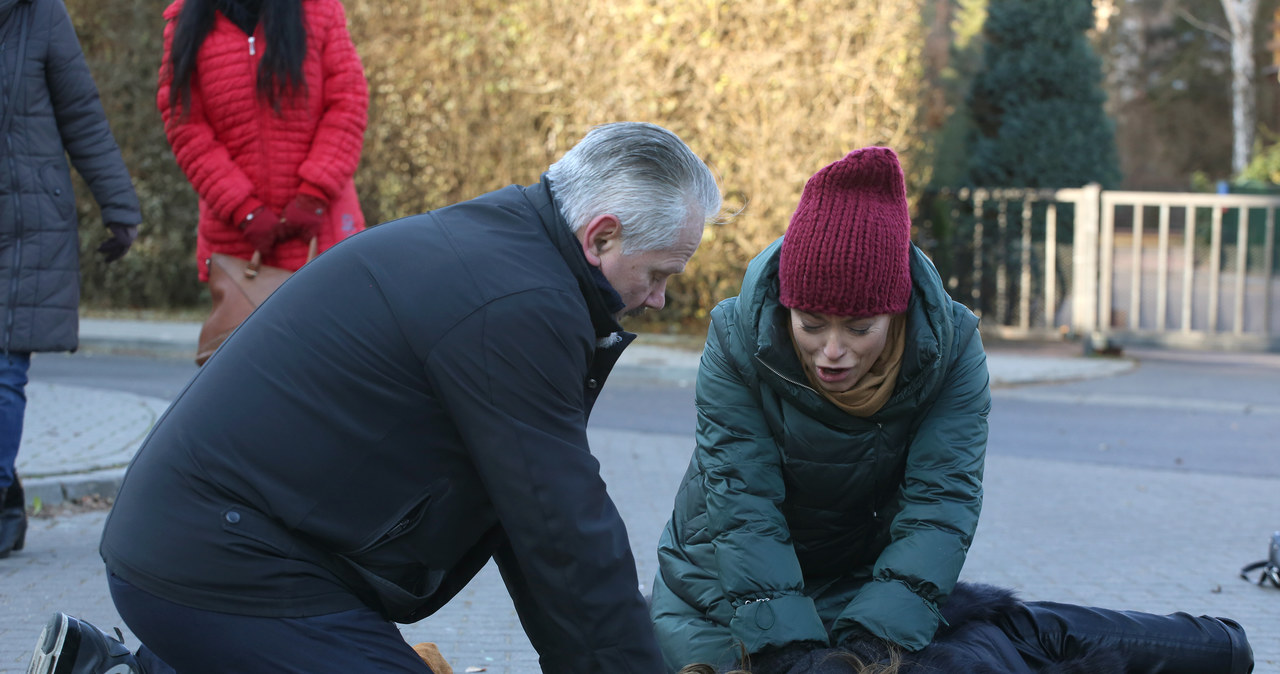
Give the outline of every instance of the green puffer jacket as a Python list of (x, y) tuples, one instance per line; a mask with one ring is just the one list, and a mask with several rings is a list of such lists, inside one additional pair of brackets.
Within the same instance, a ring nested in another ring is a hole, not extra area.
[(697, 382), (697, 448), (676, 497), (673, 515), (661, 538), (651, 612), (668, 667), (673, 670), (692, 662), (722, 664), (748, 653), (797, 641), (838, 642), (858, 625), (914, 652), (929, 644), (939, 624), (938, 604), (956, 583), (979, 518), (990, 403), (989, 376), (975, 316), (945, 293), (938, 273), (926, 256), (913, 246), (911, 258), (913, 289), (907, 312), (906, 347), (895, 393), (880, 411), (865, 420), (843, 412), (808, 385), (790, 340), (788, 311), (778, 303), (779, 239), (750, 263), (740, 295), (715, 307)]

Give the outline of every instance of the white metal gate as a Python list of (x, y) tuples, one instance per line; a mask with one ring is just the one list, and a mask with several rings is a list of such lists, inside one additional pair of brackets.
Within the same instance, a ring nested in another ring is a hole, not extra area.
[(1155, 344), (1222, 349), (1280, 350), (1280, 317), (1272, 308), (1280, 292), (1275, 233), (1280, 196), (1112, 191), (1091, 185), (1080, 188), (1036, 190), (1006, 188), (961, 190), (947, 196), (950, 212), (949, 238), (930, 251), (942, 271), (953, 295), (982, 315), (984, 330), (1011, 337), (1071, 334), (1118, 344)]

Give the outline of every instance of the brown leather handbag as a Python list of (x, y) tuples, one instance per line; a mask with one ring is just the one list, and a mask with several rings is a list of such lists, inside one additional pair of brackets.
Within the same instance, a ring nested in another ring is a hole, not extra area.
[[(256, 250), (250, 260), (219, 253), (212, 254), (208, 260), (209, 274), (208, 284), (212, 300), (212, 311), (201, 327), (195, 360), (197, 365), (202, 365), (244, 320), (294, 272), (285, 269), (261, 264), (261, 253)], [(307, 261), (313, 260), (316, 254), (318, 241), (313, 237), (310, 242)]]

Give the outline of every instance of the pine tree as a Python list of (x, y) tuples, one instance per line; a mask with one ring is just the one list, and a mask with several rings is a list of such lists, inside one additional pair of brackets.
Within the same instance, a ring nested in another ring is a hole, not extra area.
[(1021, 187), (1076, 187), (1093, 181), (1112, 187), (1120, 180), (1112, 121), (1105, 115), (1100, 62), (1086, 36), (1094, 21), (1092, 0), (990, 0), (984, 31), (985, 45), (983, 68), (974, 79), (968, 99), (974, 127), (969, 143), (969, 180), (973, 185)]

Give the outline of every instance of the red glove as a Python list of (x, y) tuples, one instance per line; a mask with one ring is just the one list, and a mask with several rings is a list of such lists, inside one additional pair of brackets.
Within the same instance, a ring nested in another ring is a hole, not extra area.
[(239, 226), (246, 239), (253, 247), (264, 255), (268, 254), (283, 238), (283, 224), (278, 216), (265, 207), (259, 207), (249, 214)]
[(307, 194), (299, 194), (285, 209), (282, 215), (284, 223), (284, 238), (296, 237), (306, 242), (317, 236), (327, 214), (328, 203), (320, 198)]

